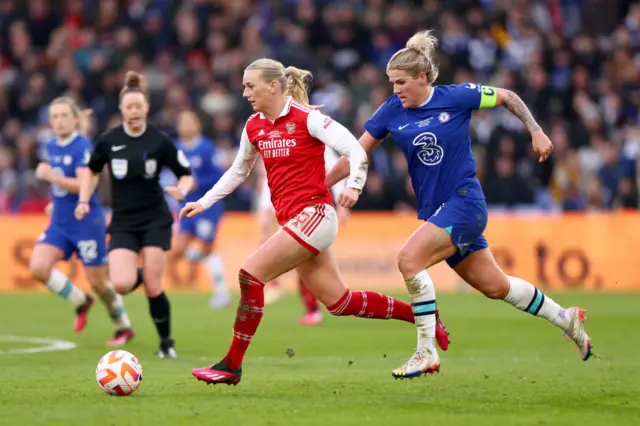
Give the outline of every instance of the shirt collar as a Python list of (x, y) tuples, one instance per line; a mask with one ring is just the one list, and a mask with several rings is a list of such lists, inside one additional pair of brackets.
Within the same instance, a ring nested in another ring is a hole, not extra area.
[(435, 91), (435, 87), (433, 86), (431, 86), (431, 90), (429, 95), (428, 97), (423, 104), (420, 105), (420, 107), (424, 107), (425, 106), (430, 102), (434, 95)]
[(64, 139), (55, 138), (57, 139), (57, 144), (60, 146), (66, 146), (70, 144), (79, 134), (77, 131), (75, 131), (68, 137)]
[(141, 136), (146, 132), (147, 127), (146, 123), (143, 128), (139, 133), (135, 134), (131, 132), (131, 131), (126, 124), (127, 123), (122, 123), (122, 126), (124, 131), (128, 136), (132, 137), (137, 138)]
[(188, 141), (184, 140), (181, 140), (182, 144), (191, 151), (200, 145), (202, 141), (202, 136), (196, 136), (196, 137)]
[[(292, 101), (293, 101), (291, 96), (287, 96), (286, 98), (286, 102), (283, 109), (280, 114), (277, 118), (283, 117), (289, 113)], [(262, 119), (266, 119), (266, 116), (262, 113), (260, 113), (260, 118)]]

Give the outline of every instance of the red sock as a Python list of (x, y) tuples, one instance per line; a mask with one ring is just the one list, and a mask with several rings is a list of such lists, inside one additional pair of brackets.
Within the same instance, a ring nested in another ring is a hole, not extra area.
[(413, 323), (414, 321), (411, 305), (386, 295), (371, 291), (354, 291), (348, 290), (339, 301), (332, 306), (328, 307), (329, 312), (333, 315), (340, 316), (353, 316), (376, 319), (395, 319)]
[(241, 269), (239, 273), (239, 280), (241, 292), (241, 296), (233, 329), (233, 337), (231, 345), (227, 354), (224, 360), (231, 369), (236, 369), (241, 366), (245, 353), (257, 329), (263, 315), (264, 301), (264, 284), (260, 281), (249, 274), (245, 270)]
[(317, 311), (319, 307), (318, 308), (318, 303), (317, 299), (313, 293), (309, 290), (301, 279), (299, 281), (299, 290), (307, 313), (312, 313)]

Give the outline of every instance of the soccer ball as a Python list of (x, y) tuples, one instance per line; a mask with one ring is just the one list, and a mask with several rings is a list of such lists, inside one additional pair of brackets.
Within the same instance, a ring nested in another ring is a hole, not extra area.
[(124, 396), (132, 394), (140, 385), (142, 378), (142, 368), (137, 359), (133, 354), (123, 350), (116, 350), (107, 353), (100, 359), (96, 368), (96, 380), (101, 389), (108, 394), (118, 396)]

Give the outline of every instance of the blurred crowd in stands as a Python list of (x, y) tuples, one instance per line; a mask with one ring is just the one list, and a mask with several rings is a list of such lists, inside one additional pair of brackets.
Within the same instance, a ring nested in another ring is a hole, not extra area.
[[(91, 136), (119, 123), (117, 95), (127, 70), (141, 71), (148, 79), (152, 94), (151, 119), (174, 136), (176, 117), (184, 109), (195, 109), (203, 121), (205, 134), (215, 141), (222, 162), (231, 164), (242, 128), (252, 109), (242, 98), (242, 69), (255, 58), (270, 57), (314, 72), (312, 101), (359, 136), (366, 120), (391, 93), (384, 69), (389, 58), (417, 30), (434, 29), (441, 40), (438, 59), (442, 69), (437, 84), (476, 82), (511, 89), (520, 94), (556, 146), (552, 160), (540, 164), (530, 148), (530, 138), (516, 118), (502, 108), (474, 112), (472, 138), (478, 173), (492, 209), (562, 211), (637, 208), (640, 177), (640, 3), (622, 0), (203, 0), (0, 0), (0, 212), (41, 211), (48, 198), (47, 187), (36, 180), (33, 172), (52, 133), (47, 124), (47, 104), (55, 97), (66, 93), (93, 111)], [(404, 158), (389, 139), (373, 154), (368, 182), (356, 209), (408, 211), (415, 205)], [(230, 210), (249, 210), (252, 202), (256, 180), (250, 180), (226, 202)]]

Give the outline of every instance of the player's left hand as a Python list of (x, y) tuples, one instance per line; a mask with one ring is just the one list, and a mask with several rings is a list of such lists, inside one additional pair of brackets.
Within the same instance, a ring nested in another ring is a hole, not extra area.
[(539, 162), (543, 162), (550, 156), (554, 148), (552, 143), (545, 133), (541, 130), (532, 133), (532, 143), (534, 151), (539, 155)]
[(46, 215), (51, 216), (53, 213), (53, 204), (54, 203), (50, 202), (45, 206), (45, 210), (44, 211)]
[(345, 188), (339, 196), (337, 200), (339, 205), (346, 208), (350, 208), (354, 206), (357, 202), (359, 198), (360, 193), (357, 189), (353, 188)]
[(45, 181), (49, 181), (49, 179), (52, 173), (52, 169), (50, 165), (49, 164), (44, 162), (40, 162), (37, 166), (36, 170), (35, 171), (35, 175), (38, 180)]
[(177, 201), (182, 201), (185, 197), (185, 195), (181, 188), (177, 186), (167, 186), (169, 187), (165, 187), (165, 192), (172, 198)]

